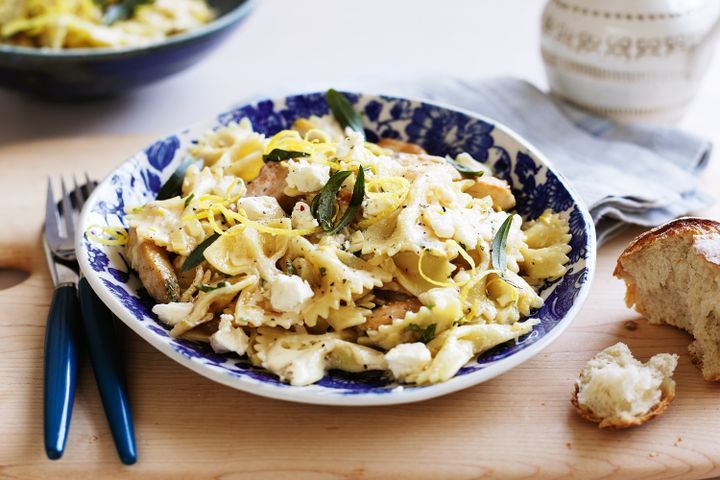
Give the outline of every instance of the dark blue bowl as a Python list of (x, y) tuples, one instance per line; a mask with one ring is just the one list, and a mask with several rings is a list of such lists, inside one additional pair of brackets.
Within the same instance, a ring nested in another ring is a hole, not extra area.
[(185, 69), (196, 63), (223, 40), (230, 32), (244, 20), (255, 5), (256, 0), (209, 0), (208, 3), (218, 12), (218, 18), (206, 26), (188, 33), (174, 36), (160, 43), (134, 48), (110, 49), (106, 48), (55, 50), (0, 45), (0, 86), (52, 98), (63, 99), (73, 99), (99, 97), (121, 93), (166, 77)]

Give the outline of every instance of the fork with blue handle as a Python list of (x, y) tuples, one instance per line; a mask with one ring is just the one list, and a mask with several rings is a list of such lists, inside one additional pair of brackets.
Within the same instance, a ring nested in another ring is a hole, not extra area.
[(137, 456), (132, 419), (120, 353), (116, 340), (115, 318), (94, 292), (85, 278), (80, 278), (75, 252), (75, 219), (96, 184), (86, 176), (86, 183), (80, 187), (75, 180), (74, 190), (68, 191), (65, 182), (61, 180), (62, 195), (58, 207), (52, 189), (52, 182), (48, 180), (44, 245), (50, 271), (55, 287), (46, 329), (44, 375), (44, 436), (46, 453), (51, 460), (61, 458), (65, 448), (72, 412), (78, 367), (78, 353), (81, 323), (87, 340), (87, 347), (106, 415), (121, 461), (128, 465), (135, 463)]

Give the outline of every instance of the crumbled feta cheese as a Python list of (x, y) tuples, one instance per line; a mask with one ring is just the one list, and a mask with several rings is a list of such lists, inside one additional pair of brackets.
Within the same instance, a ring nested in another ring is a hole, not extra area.
[(337, 144), (335, 156), (339, 159), (346, 162), (361, 162), (365, 159), (364, 142), (364, 137), (362, 133), (354, 131), (350, 127), (346, 127), (345, 132), (345, 138)]
[(379, 155), (377, 156), (368, 156), (365, 160), (363, 164), (366, 168), (369, 168), (375, 171), (378, 177), (399, 176), (403, 176), (404, 172), (404, 168), (401, 164), (391, 157), (386, 155)]
[(329, 345), (323, 344), (317, 344), (313, 345), (308, 348), (299, 349), (285, 348), (282, 342), (276, 342), (266, 355), (265, 366), (271, 371), (279, 375), (281, 379), (286, 380), (292, 385), (299, 386), (308, 385), (316, 382), (324, 376), (326, 367), (325, 356), (329, 349)]
[(408, 343), (397, 345), (385, 354), (385, 359), (394, 377), (399, 380), (403, 380), (410, 375), (421, 372), (432, 360), (431, 353), (424, 343)]
[(249, 338), (245, 333), (242, 328), (234, 327), (232, 323), (234, 318), (231, 314), (222, 314), (220, 317), (220, 323), (218, 329), (214, 334), (210, 336), (210, 342), (211, 346), (216, 353), (221, 353), (234, 352), (241, 356), (245, 354), (249, 344)]
[(157, 304), (152, 308), (152, 312), (158, 316), (159, 320), (166, 324), (166, 325), (173, 326), (186, 318), (192, 310), (193, 304), (188, 302), (171, 302), (166, 304)]
[(280, 312), (299, 312), (307, 301), (312, 297), (314, 293), (307, 281), (304, 280), (298, 276), (281, 275), (276, 277), (270, 284), (271, 294), (271, 304), (274, 310)]
[(449, 307), (454, 308), (459, 302), (459, 295), (458, 290), (454, 287), (440, 287), (436, 288), (433, 288), (422, 293), (417, 297), (423, 305), (430, 305), (439, 310), (443, 310)]
[(296, 229), (312, 229), (319, 226), (317, 220), (313, 217), (308, 204), (304, 202), (297, 202), (294, 207), (291, 216), (292, 227)]
[(422, 211), (422, 217), (438, 238), (443, 239), (452, 238), (465, 245), (466, 249), (472, 249), (476, 248), (478, 241), (492, 239), (491, 222), (488, 221), (488, 213), (482, 209), (482, 205), (472, 204), (468, 207), (447, 207), (434, 204), (429, 206)]
[(243, 209), (249, 219), (254, 220), (265, 218), (266, 219), (283, 218), (285, 215), (276, 198), (268, 196), (260, 196), (256, 197), (248, 197), (240, 198), (237, 203), (238, 209)]
[(329, 166), (314, 163), (310, 163), (305, 160), (289, 161), (286, 164), (288, 169), (288, 173), (286, 180), (288, 186), (302, 193), (315, 192), (323, 188), (330, 178), (330, 170)]

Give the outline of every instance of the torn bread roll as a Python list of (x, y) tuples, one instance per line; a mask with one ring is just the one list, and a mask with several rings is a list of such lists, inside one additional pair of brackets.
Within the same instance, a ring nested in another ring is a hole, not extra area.
[(712, 220), (686, 217), (678, 219), (642, 234), (629, 245), (618, 259), (614, 275), (626, 282), (626, 305), (633, 307), (653, 324), (666, 324), (685, 329), (695, 338), (689, 346), (689, 353), (707, 381), (720, 381), (720, 223)]

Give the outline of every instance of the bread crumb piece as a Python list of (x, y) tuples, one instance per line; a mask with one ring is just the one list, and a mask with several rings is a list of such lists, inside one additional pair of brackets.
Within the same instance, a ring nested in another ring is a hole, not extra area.
[(678, 437), (674, 444), (674, 446), (678, 446), (683, 442), (683, 438), (682, 437)]
[(565, 446), (566, 446), (567, 449), (571, 449), (572, 447), (572, 446), (571, 442), (566, 442)]
[(617, 343), (595, 355), (582, 370), (579, 378), (576, 382), (572, 400), (573, 405), (584, 418), (599, 424), (599, 428), (625, 428), (636, 425), (640, 425), (663, 412), (675, 395), (675, 383), (672, 379), (672, 375), (677, 365), (677, 355), (665, 354), (657, 354), (646, 363), (639, 362), (624, 343)]
[(650, 457), (654, 457), (658, 456), (658, 453), (654, 451), (650, 452), (649, 455)]
[(637, 330), (638, 326), (638, 324), (637, 322), (633, 320), (629, 320), (624, 323), (624, 327), (628, 330), (630, 331), (634, 331)]

